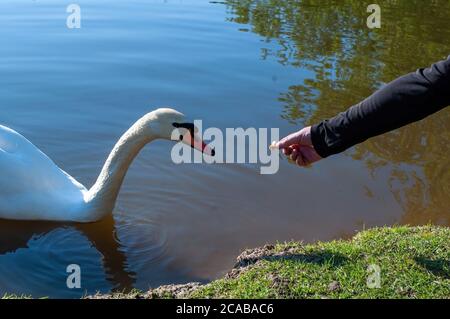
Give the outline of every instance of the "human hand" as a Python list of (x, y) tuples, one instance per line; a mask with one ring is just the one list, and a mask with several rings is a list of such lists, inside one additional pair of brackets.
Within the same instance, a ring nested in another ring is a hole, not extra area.
[(297, 132), (291, 134), (280, 140), (276, 145), (286, 156), (298, 165), (304, 167), (312, 164), (322, 159), (322, 158), (316, 151), (312, 143), (311, 134), (311, 126), (304, 128)]

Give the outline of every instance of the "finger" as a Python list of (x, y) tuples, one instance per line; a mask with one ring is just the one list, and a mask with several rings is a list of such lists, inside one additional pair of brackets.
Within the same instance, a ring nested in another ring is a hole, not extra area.
[(299, 145), (295, 144), (293, 145), (288, 146), (290, 147), (285, 148), (286, 150), (287, 155), (293, 154), (292, 153), (294, 150), (299, 151), (300, 147)]
[(287, 156), (291, 155), (291, 154), (293, 150), (293, 149), (289, 147), (287, 148), (283, 148), (282, 150), (283, 154)]
[(298, 166), (302, 167), (306, 166), (306, 164), (305, 160), (300, 152), (296, 160), (296, 162)]
[(299, 151), (297, 149), (293, 149), (291, 154), (290, 156), (291, 160), (295, 162), (296, 161), (299, 154)]

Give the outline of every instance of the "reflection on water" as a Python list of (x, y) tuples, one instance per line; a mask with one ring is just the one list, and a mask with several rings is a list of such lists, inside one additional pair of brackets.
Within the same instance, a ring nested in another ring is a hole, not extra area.
[[(132, 1), (79, 0), (82, 11), (82, 30), (65, 29), (66, 4), (58, 0), (5, 0), (0, 3), (0, 36), (7, 45), (0, 46), (0, 122), (21, 132), (72, 175), (88, 187), (94, 182), (106, 157), (121, 134), (138, 118), (156, 106), (171, 105), (195, 119), (203, 119), (204, 126), (227, 127), (280, 127), (281, 135), (331, 116), (366, 97), (382, 84), (450, 54), (450, 31), (447, 27), (450, 11), (449, 1), (378, 1), (382, 8), (382, 29), (371, 31), (366, 28), (366, 6), (361, 1), (251, 0), (210, 3), (206, 0), (162, 1)], [(142, 289), (163, 284), (212, 280), (232, 267), (235, 256), (244, 248), (290, 239), (310, 241), (350, 237), (356, 230), (373, 226), (400, 223), (415, 224), (432, 223), (450, 225), (449, 110), (444, 110), (421, 122), (366, 142), (345, 153), (321, 162), (309, 169), (299, 169), (283, 160), (279, 173), (273, 176), (260, 176), (259, 165), (175, 165), (170, 160), (170, 145), (166, 142), (155, 142), (148, 146), (132, 165), (120, 194), (114, 215), (99, 223), (85, 225), (0, 221), (0, 294), (7, 292), (57, 297), (77, 297), (87, 293), (135, 287)], [(82, 290), (71, 290), (66, 287), (66, 266), (75, 263), (82, 268)]]
[[(126, 255), (122, 252), (118, 242), (113, 217), (109, 216), (100, 222), (93, 224), (66, 224), (43, 222), (28, 222), (0, 220), (0, 255), (15, 253), (14, 270), (10, 268), (12, 260), (5, 260), (0, 267), (2, 274), (7, 274), (12, 271), (18, 272), (17, 267), (21, 267), (22, 276), (16, 279), (24, 285), (24, 290), (20, 293), (30, 293), (42, 285), (36, 273), (44, 270), (38, 266), (43, 259), (62, 258), (66, 260), (59, 260), (67, 265), (78, 264), (83, 271), (83, 281), (87, 280), (97, 282), (98, 288), (103, 286), (102, 280), (106, 277), (111, 289), (122, 290), (130, 289), (135, 281), (135, 274), (127, 269)], [(53, 281), (63, 289), (63, 285), (68, 274), (62, 269), (46, 269), (42, 276), (47, 276), (46, 271), (53, 271)], [(78, 246), (86, 240), (88, 245), (94, 248), (100, 256), (96, 256), (91, 251), (91, 256), (79, 257), (84, 251)], [(24, 248), (33, 251), (34, 246), (39, 246), (39, 251), (34, 252), (34, 259), (27, 258), (27, 262), (21, 258), (21, 253)], [(91, 267), (85, 258), (93, 258), (101, 259), (102, 268)], [(10, 286), (8, 281), (2, 282), (2, 289)], [(89, 276), (84, 276), (85, 271)], [(100, 273), (104, 271), (104, 276)], [(14, 281), (14, 286), (18, 283)]]
[[(365, 27), (367, 3), (359, 1), (315, 1), (311, 0), (259, 1), (240, 1), (228, 0), (227, 5), (234, 15), (230, 20), (237, 23), (250, 24), (252, 31), (279, 45), (274, 50), (266, 49), (261, 50), (264, 59), (273, 58), (282, 64), (312, 70), (313, 76), (281, 93), (279, 99), (283, 107), (283, 118), (294, 123), (313, 124), (323, 119), (331, 117), (368, 96), (383, 84), (391, 81), (397, 77), (427, 66), (450, 55), (450, 30), (445, 26), (450, 16), (450, 2), (444, 0), (427, 3), (420, 1), (381, 1), (383, 28), (372, 31)], [(358, 145), (349, 155), (364, 162), (373, 175), (382, 170), (389, 172), (389, 187), (404, 210), (401, 222), (415, 225), (429, 222), (450, 225), (450, 156), (450, 110), (444, 110), (428, 119)]]

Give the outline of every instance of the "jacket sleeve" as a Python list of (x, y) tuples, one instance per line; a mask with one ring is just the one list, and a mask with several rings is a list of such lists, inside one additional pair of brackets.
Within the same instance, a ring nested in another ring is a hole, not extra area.
[(386, 85), (371, 96), (334, 117), (312, 126), (311, 133), (314, 147), (321, 157), (327, 157), (341, 152), (354, 145), (362, 142), (367, 139), (401, 127), (408, 124), (422, 119), (450, 105), (450, 55), (447, 60), (440, 61), (425, 69), (420, 69), (415, 72), (401, 77)]

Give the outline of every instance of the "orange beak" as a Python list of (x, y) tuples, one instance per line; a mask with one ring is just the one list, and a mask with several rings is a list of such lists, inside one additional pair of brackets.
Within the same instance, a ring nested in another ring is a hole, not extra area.
[(188, 132), (182, 136), (182, 142), (201, 152), (210, 156), (214, 156), (215, 154), (215, 150), (205, 143), (204, 142), (198, 135), (192, 132)]

